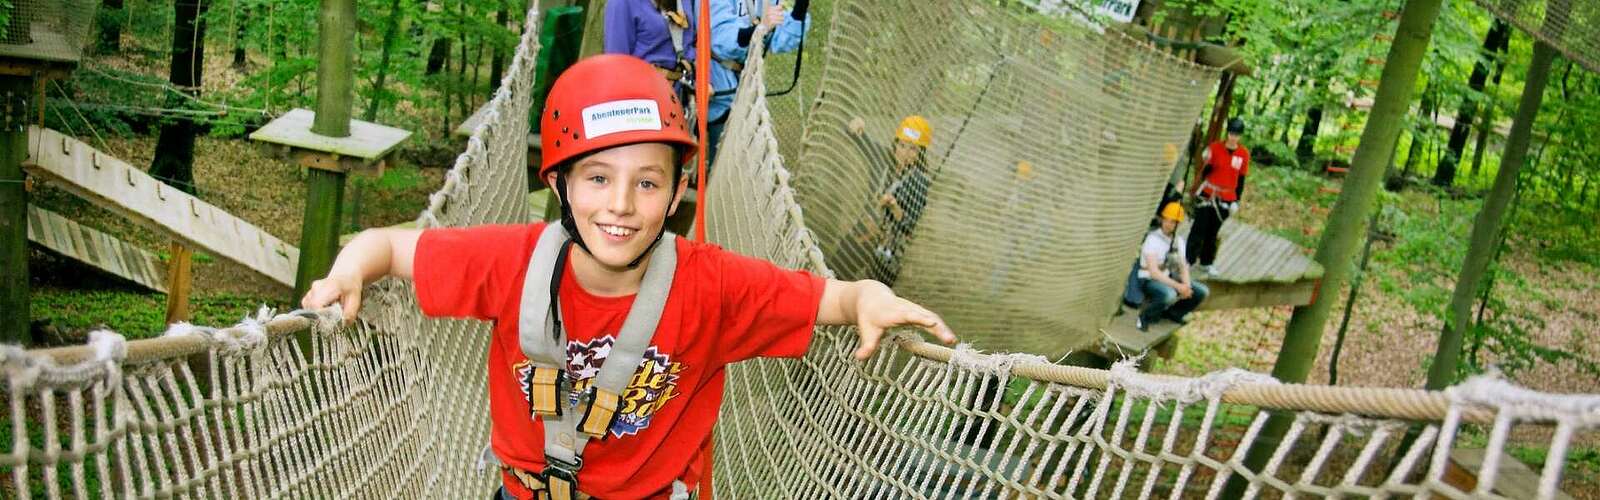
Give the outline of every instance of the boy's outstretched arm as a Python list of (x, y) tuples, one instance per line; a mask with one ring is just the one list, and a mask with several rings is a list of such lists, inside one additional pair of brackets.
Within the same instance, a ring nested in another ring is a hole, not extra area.
[(887, 286), (877, 281), (867, 280), (848, 282), (829, 279), (826, 284), (816, 320), (818, 325), (854, 325), (858, 327), (860, 346), (853, 352), (853, 357), (859, 360), (866, 360), (878, 349), (882, 336), (887, 329), (899, 326), (916, 326), (932, 334), (944, 344), (954, 344), (957, 340), (952, 331), (938, 315), (919, 305), (898, 296)]
[(417, 243), (422, 231), (414, 229), (372, 229), (361, 232), (341, 250), (327, 276), (312, 283), (302, 300), (301, 307), (308, 309), (317, 309), (336, 302), (341, 304), (344, 318), (348, 321), (354, 319), (359, 310), (362, 291), (365, 285), (386, 276), (394, 276), (408, 279), (412, 277), (413, 264)]

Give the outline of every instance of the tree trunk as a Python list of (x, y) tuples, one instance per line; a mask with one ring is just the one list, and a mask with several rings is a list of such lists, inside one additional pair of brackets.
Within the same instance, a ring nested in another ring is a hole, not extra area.
[[(169, 80), (174, 86), (191, 95), (197, 94), (201, 84), (204, 65), (205, 15), (211, 0), (174, 0), (174, 27), (169, 72)], [(150, 168), (151, 175), (186, 192), (195, 193), (193, 166), (195, 141), (198, 127), (188, 116), (179, 116), (161, 127), (154, 158)], [(169, 96), (167, 107), (180, 108), (185, 104), (181, 96)]]
[(373, 122), (377, 121), (378, 112), (384, 99), (384, 92), (392, 50), (404, 12), (401, 0), (391, 0), (391, 11), (388, 17), (382, 41), (380, 59), (378, 65), (376, 77), (366, 111), (363, 116), (364, 121)]
[(98, 22), (100, 31), (97, 46), (97, 53), (108, 54), (120, 52), (120, 41), (123, 22), (127, 15), (124, 9), (124, 0), (103, 0), (101, 9), (96, 18)]
[[(26, 177), (22, 165), (28, 157), (28, 134), (25, 124), (30, 121), (25, 111), (11, 109), (3, 118), (7, 126), (0, 126), (0, 279), (8, 285), (0, 288), (0, 343), (26, 346), (30, 344), (31, 308), (28, 259), (29, 255), (29, 244), (27, 236), (29, 194), (24, 184)], [(0, 97), (7, 102), (18, 102), (32, 95), (34, 79), (30, 77), (0, 75)]]
[(1484, 110), (1483, 117), (1479, 122), (1470, 173), (1471, 177), (1476, 178), (1480, 171), (1489, 135), (1496, 133), (1495, 118), (1495, 113), (1497, 109), (1495, 97), (1498, 93), (1493, 90), (1498, 89), (1504, 73), (1505, 63), (1504, 57), (1495, 59), (1495, 69), (1489, 86), (1490, 92), (1490, 103)]
[(447, 65), (449, 56), (451, 42), (448, 36), (441, 36), (435, 39), (428, 53), (427, 62), (425, 69), (425, 75), (433, 75), (438, 73)]
[[(1477, 102), (1473, 98), (1469, 97), (1464, 99), (1458, 112), (1447, 142), (1446, 151), (1442, 160), (1437, 166), (1432, 181), (1437, 186), (1449, 186), (1453, 184), (1459, 162), (1464, 149), (1470, 128), (1478, 108)], [(1509, 44), (1510, 28), (1506, 22), (1496, 19), (1488, 31), (1483, 44), (1483, 59), (1476, 62), (1469, 77), (1468, 85), (1474, 95), (1482, 93), (1489, 75), (1489, 67), (1488, 60), (1493, 58)]]
[[(1541, 104), (1554, 52), (1550, 45), (1536, 41), (1522, 97), (1514, 120), (1501, 165), (1494, 184), (1474, 224), (1467, 253), (1452, 296), (1451, 304), (1435, 357), (1429, 371), (1426, 388), (1441, 389), (1454, 382), (1459, 362), (1463, 334), (1470, 324), (1471, 305), (1478, 285), (1489, 265), (1510, 199), (1516, 188), (1518, 174), (1526, 161), (1531, 132)], [(1568, 4), (1559, 0), (1552, 2), (1552, 9), (1559, 11)]]
[[(1441, 0), (1408, 0), (1403, 8), (1396, 35), (1390, 49), (1371, 111), (1339, 198), (1333, 207), (1315, 257), (1326, 270), (1314, 301), (1310, 305), (1296, 307), (1286, 329), (1285, 337), (1271, 375), (1286, 383), (1304, 383), (1317, 358), (1321, 338), (1332, 307), (1352, 271), (1352, 258), (1364, 235), (1367, 216), (1371, 210), (1384, 174), (1386, 160), (1393, 148), (1403, 119), (1411, 103), (1422, 58), (1429, 44), (1434, 23), (1439, 13)], [(1246, 466), (1259, 471), (1277, 447), (1293, 416), (1275, 412), (1247, 454)], [(1244, 490), (1245, 482), (1234, 476), (1227, 488), (1233, 495), (1224, 494), (1223, 498), (1235, 498)]]
[[(495, 41), (489, 76), (489, 94), (492, 98), (494, 92), (498, 90), (499, 85), (502, 79), (506, 56), (506, 50), (502, 43)], [(506, 29), (509, 18), (509, 10), (503, 5), (496, 15), (496, 20), (498, 28), (502, 30)]]
[(1296, 155), (1300, 162), (1306, 166), (1315, 158), (1314, 146), (1319, 133), (1323, 116), (1323, 107), (1319, 104), (1314, 104), (1307, 110), (1305, 122), (1296, 146)]
[(468, 91), (466, 87), (467, 77), (466, 72), (469, 65), (467, 35), (467, 2), (461, 2), (459, 8), (457, 45), (459, 46), (459, 62), (453, 84), (456, 88), (457, 107), (460, 113), (460, 121), (464, 121), (473, 112), (468, 107), (466, 95)]
[(1432, 84), (1425, 86), (1420, 107), (1418, 128), (1410, 134), (1411, 141), (1408, 150), (1407, 160), (1404, 165), (1403, 171), (1399, 177), (1402, 186), (1412, 175), (1421, 154), (1421, 148), (1428, 140), (1431, 130), (1435, 126), (1434, 113), (1436, 108)]
[(478, 105), (478, 99), (481, 95), (476, 92), (480, 87), (480, 77), (483, 64), (483, 58), (485, 51), (485, 39), (481, 37), (477, 41), (475, 51), (474, 49), (473, 63), (470, 68), (468, 91), (464, 95), (469, 96), (468, 102), (469, 108), (476, 109)]
[(447, 65), (449, 56), (451, 42), (448, 35), (442, 35), (435, 39), (429, 51), (424, 75), (433, 75), (440, 72)]
[(247, 5), (241, 9), (239, 16), (235, 22), (235, 30), (233, 42), (232, 66), (237, 69), (245, 69), (247, 62), (247, 55), (246, 44), (249, 22), (251, 15), (251, 8)]

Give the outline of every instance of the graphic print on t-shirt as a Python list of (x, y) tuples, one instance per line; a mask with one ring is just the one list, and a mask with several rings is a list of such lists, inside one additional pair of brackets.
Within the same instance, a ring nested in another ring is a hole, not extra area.
[[(637, 434), (649, 426), (653, 416), (669, 401), (678, 395), (677, 386), (679, 375), (687, 368), (683, 363), (673, 362), (668, 354), (659, 352), (656, 346), (648, 346), (640, 363), (620, 397), (620, 404), (616, 418), (609, 430), (611, 436), (620, 437)], [(567, 352), (568, 363), (566, 376), (571, 380), (571, 388), (567, 391), (568, 405), (576, 405), (578, 397), (592, 385), (604, 361), (609, 355), (615, 340), (614, 335), (605, 335), (586, 342), (569, 341)], [(515, 379), (519, 381), (525, 400), (529, 400), (528, 373), (532, 368), (531, 361), (523, 360), (513, 367)]]

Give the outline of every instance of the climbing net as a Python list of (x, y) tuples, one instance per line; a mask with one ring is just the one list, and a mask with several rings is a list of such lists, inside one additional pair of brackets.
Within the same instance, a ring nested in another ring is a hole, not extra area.
[[(854, 334), (847, 328), (824, 328), (802, 360), (759, 360), (731, 366), (716, 444), (715, 491), (724, 496), (965, 497), (1220, 497), (1234, 487), (1246, 496), (1437, 495), (1453, 498), (1555, 496), (1569, 445), (1600, 427), (1600, 397), (1539, 394), (1487, 376), (1441, 392), (1285, 385), (1260, 375), (1231, 370), (1194, 379), (1139, 374), (1129, 362), (1104, 371), (1054, 365), (1037, 356), (942, 348), (901, 335), (868, 363), (849, 360)], [(2, 497), (213, 497), (326, 498), (355, 496), (462, 497), (490, 493), (498, 476), (474, 466), (489, 435), (484, 366), (489, 333), (482, 322), (422, 318), (409, 283), (387, 279), (369, 288), (359, 323), (345, 328), (333, 310), (282, 314), (260, 311), (234, 327), (216, 329), (178, 324), (160, 338), (130, 342), (111, 332), (95, 332), (87, 346), (32, 351), (0, 346), (5, 416), (0, 428), (0, 466), (11, 476), (0, 487)], [(787, 166), (767, 98), (766, 65), (758, 42), (745, 71), (707, 209), (710, 237), (731, 250), (833, 275), (824, 237)], [(538, 16), (529, 15), (529, 28), (489, 112), (419, 221), (426, 227), (528, 221), (525, 196), (526, 132)], [(1508, 440), (1531, 433), (1548, 439), (1547, 460), (1532, 491), (1511, 490), (1503, 475)], [(825, 101), (848, 88), (826, 87), (809, 134), (826, 137), (844, 115)], [(1294, 417), (1281, 441), (1257, 439), (1271, 413)], [(1476, 466), (1458, 466), (1454, 449), (1481, 448)], [(1270, 451), (1262, 467), (1245, 467), (1246, 449)], [(973, 163), (971, 178), (1012, 167)], [(871, 9), (883, 3), (863, 2), (842, 9)], [(970, 3), (973, 13), (989, 7), (987, 2)]]
[(1583, 0), (1476, 0), (1476, 3), (1542, 42), (1546, 43), (1567, 57), (1592, 71), (1600, 72), (1600, 3)]
[[(1060, 354), (1101, 339), (1156, 202), (1220, 72), (1183, 60), (1079, 17), (1041, 14), (1026, 6), (1005, 8), (979, 2), (930, 4), (908, 0), (839, 3), (835, 9), (827, 61), (794, 172), (798, 199), (832, 269), (844, 278), (888, 280), (902, 294), (941, 312), (962, 335), (985, 349)], [(931, 125), (931, 144), (910, 167), (894, 159), (892, 139), (901, 118), (912, 115), (924, 116)]]

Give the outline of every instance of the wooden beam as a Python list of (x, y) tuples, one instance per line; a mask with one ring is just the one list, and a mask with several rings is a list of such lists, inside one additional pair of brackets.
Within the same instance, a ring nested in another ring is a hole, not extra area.
[(192, 255), (192, 250), (180, 243), (174, 242), (170, 244), (171, 254), (167, 276), (167, 297), (166, 320), (167, 324), (190, 320), (189, 299), (192, 281), (191, 273)]
[(1210, 290), (1210, 296), (1196, 309), (1202, 311), (1227, 309), (1308, 305), (1314, 297), (1316, 280), (1308, 280), (1291, 283), (1260, 282), (1256, 283), (1232, 283), (1216, 281), (1203, 281)]
[(155, 180), (139, 169), (53, 130), (31, 127), (29, 145), (32, 157), (23, 165), (29, 172), (81, 197), (195, 249), (199, 249), (219, 258), (242, 265), (287, 287), (292, 287), (299, 250), (249, 223), (210, 204)]
[(79, 224), (54, 212), (30, 205), (28, 211), (28, 239), (39, 246), (158, 292), (167, 292), (164, 266), (156, 255), (97, 230)]

